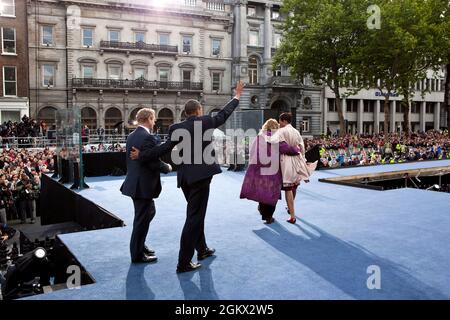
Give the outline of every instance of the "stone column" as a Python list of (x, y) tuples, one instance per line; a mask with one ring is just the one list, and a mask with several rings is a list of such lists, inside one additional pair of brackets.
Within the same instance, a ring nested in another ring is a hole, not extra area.
[(323, 114), (323, 128), (322, 132), (325, 134), (327, 133), (328, 123), (328, 112), (329, 108), (328, 103), (328, 98), (326, 97), (322, 98), (324, 99), (323, 106), (324, 106), (322, 116)]
[(380, 120), (380, 116), (381, 102), (380, 100), (376, 100), (375, 102), (374, 113), (374, 133), (377, 134), (380, 132), (380, 126), (379, 128)]
[(440, 102), (436, 102), (435, 104), (434, 113), (434, 128), (435, 130), (439, 130), (440, 128), (440, 110), (441, 104)]
[(363, 122), (364, 106), (364, 102), (361, 98), (358, 102), (357, 117), (357, 128), (358, 134), (362, 134), (363, 132)]
[(99, 91), (98, 104), (98, 119), (97, 121), (99, 126), (103, 127), (105, 130), (105, 119), (104, 115), (103, 98), (103, 91), (101, 90)]
[(390, 110), (390, 132), (396, 132), (396, 108), (397, 102), (396, 100), (392, 100), (392, 102)]
[(248, 63), (247, 49), (248, 39), (247, 9), (247, 0), (239, 0), (234, 8), (235, 20), (234, 30), (233, 45), (233, 58), (234, 62), (233, 69), (233, 77), (232, 82), (234, 83), (239, 79), (245, 81), (243, 82), (248, 82), (248, 69), (247, 71)]
[(263, 77), (261, 77), (262, 83), (266, 83), (268, 79), (272, 76), (272, 61), (271, 57), (272, 43), (272, 38), (271, 15), (271, 11), (272, 5), (268, 3), (265, 4), (264, 27), (264, 58), (262, 72), (263, 70)]
[(129, 117), (130, 113), (130, 110), (128, 102), (129, 102), (128, 95), (128, 90), (126, 90), (124, 94), (123, 102), (124, 114), (124, 119), (122, 119), (124, 122), (123, 127), (125, 128), (128, 124)]
[(423, 101), (420, 106), (420, 131), (425, 131), (425, 119), (426, 107), (426, 103), (427, 102)]

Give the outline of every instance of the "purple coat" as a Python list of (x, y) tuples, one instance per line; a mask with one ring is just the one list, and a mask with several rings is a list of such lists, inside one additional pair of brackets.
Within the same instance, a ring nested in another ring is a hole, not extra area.
[[(254, 141), (250, 150), (250, 159), (256, 159), (248, 166), (241, 190), (240, 197), (242, 199), (246, 199), (274, 206), (281, 197), (282, 177), (279, 164), (277, 173), (270, 175), (261, 175), (261, 168), (270, 167), (270, 164), (262, 164), (259, 158), (260, 146), (261, 143), (266, 144), (267, 157), (271, 157), (271, 151), (270, 144), (265, 141), (263, 136), (259, 135)], [(279, 152), (277, 161), (279, 161), (279, 154), (298, 155), (298, 148), (289, 146), (286, 142), (281, 142), (279, 145)]]

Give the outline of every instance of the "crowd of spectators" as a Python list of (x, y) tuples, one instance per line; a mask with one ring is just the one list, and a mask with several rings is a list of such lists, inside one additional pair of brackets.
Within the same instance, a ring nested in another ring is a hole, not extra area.
[(125, 152), (126, 150), (125, 144), (118, 143), (114, 143), (108, 144), (100, 143), (98, 144), (89, 144), (84, 146), (83, 149), (83, 153), (91, 153), (110, 152)]
[(0, 125), (0, 135), (2, 138), (15, 137), (36, 137), (45, 135), (47, 130), (45, 123), (41, 121), (39, 122), (26, 116), (23, 116), (20, 122), (16, 122), (8, 121)]
[(433, 131), (435, 130), (422, 133), (412, 133), (408, 135), (404, 134), (394, 133), (388, 134), (387, 137), (382, 134), (370, 135), (346, 135), (342, 137), (330, 136), (308, 140), (308, 145), (312, 146), (315, 145), (320, 145), (320, 159), (322, 167), (331, 168), (354, 166), (387, 164), (400, 163), (414, 161), (433, 160), (450, 159), (450, 137), (448, 131)]
[(22, 223), (26, 223), (29, 217), (34, 224), (36, 217), (36, 203), (39, 198), (40, 184), (41, 173), (47, 173), (54, 170), (53, 151), (47, 148), (41, 149), (8, 149), (4, 148), (0, 150), (0, 223), (6, 223), (10, 219), (14, 220), (20, 219)]

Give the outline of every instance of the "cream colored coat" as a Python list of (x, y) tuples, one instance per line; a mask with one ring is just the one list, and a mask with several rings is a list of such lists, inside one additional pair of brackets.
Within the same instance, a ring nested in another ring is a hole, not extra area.
[(279, 129), (272, 137), (268, 138), (270, 143), (279, 143), (283, 141), (292, 146), (298, 146), (301, 151), (298, 156), (280, 155), (280, 164), (283, 181), (284, 186), (295, 184), (298, 184), (302, 181), (308, 181), (312, 173), (316, 168), (318, 162), (312, 163), (307, 163), (305, 156), (305, 148), (302, 136), (291, 124)]

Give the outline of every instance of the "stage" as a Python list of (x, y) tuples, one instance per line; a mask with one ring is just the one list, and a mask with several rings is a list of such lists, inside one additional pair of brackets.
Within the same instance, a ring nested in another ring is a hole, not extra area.
[[(127, 226), (61, 235), (61, 239), (97, 282), (79, 289), (63, 290), (28, 298), (34, 300), (57, 299), (275, 299), (450, 299), (450, 194), (413, 189), (388, 190), (383, 192), (318, 182), (322, 178), (440, 166), (450, 166), (450, 160), (441, 161), (317, 171), (310, 183), (300, 187), (296, 203), (298, 221), (296, 225), (288, 225), (284, 201), (280, 201), (275, 214), (276, 224), (264, 225), (256, 209), (257, 203), (238, 199), (244, 172), (225, 172), (213, 178), (205, 228), (208, 245), (217, 250), (217, 258), (203, 261), (203, 266), (198, 272), (176, 275), (176, 268), (180, 235), (185, 217), (185, 201), (180, 189), (176, 188), (176, 174), (163, 175), (163, 192), (156, 202), (157, 214), (151, 225), (147, 243), (154, 248), (159, 259), (157, 263), (132, 265), (129, 256), (129, 242), (133, 217), (132, 200), (121, 195), (119, 189), (124, 177), (98, 177), (85, 179), (91, 188), (81, 191), (81, 195), (93, 201), (123, 220)], [(381, 290), (368, 290), (367, 285), (367, 267), (377, 265), (381, 272)]]

